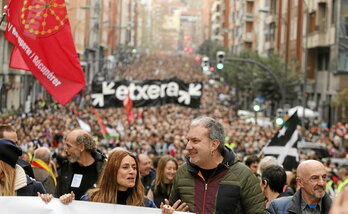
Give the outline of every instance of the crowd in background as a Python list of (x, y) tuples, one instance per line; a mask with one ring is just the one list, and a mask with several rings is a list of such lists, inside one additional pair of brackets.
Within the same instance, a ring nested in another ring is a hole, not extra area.
[[(278, 126), (261, 126), (257, 124), (248, 122), (244, 119), (238, 117), (232, 98), (229, 103), (219, 95), (231, 91), (229, 87), (224, 84), (210, 81), (211, 76), (203, 75), (199, 64), (192, 58), (181, 56), (157, 56), (141, 57), (132, 64), (121, 68), (115, 73), (114, 79), (142, 80), (147, 79), (166, 79), (172, 77), (176, 77), (187, 82), (200, 81), (204, 82), (204, 89), (199, 110), (171, 104), (160, 106), (139, 108), (133, 109), (135, 116), (133, 123), (127, 123), (127, 116), (123, 108), (96, 109), (104, 122), (109, 127), (117, 131), (117, 136), (107, 137), (102, 133), (100, 125), (96, 119), (91, 102), (90, 96), (87, 91), (81, 93), (65, 107), (46, 102), (44, 98), (39, 99), (32, 107), (30, 112), (25, 113), (20, 111), (15, 114), (1, 115), (0, 124), (10, 124), (17, 131), (20, 146), (23, 151), (23, 159), (29, 162), (35, 149), (42, 146), (50, 149), (54, 157), (64, 157), (63, 141), (66, 134), (72, 130), (80, 127), (77, 118), (83, 121), (91, 126), (91, 133), (95, 138), (98, 144), (98, 148), (102, 153), (107, 154), (115, 147), (120, 147), (131, 151), (134, 155), (147, 154), (156, 162), (160, 156), (168, 154), (176, 158), (180, 165), (187, 154), (186, 145), (186, 134), (190, 121), (200, 115), (204, 115), (214, 118), (222, 124), (226, 135), (225, 142), (238, 156), (243, 161), (248, 155), (259, 154), (262, 149), (278, 130)], [(306, 141), (324, 144), (323, 148), (329, 157), (347, 159), (347, 139), (336, 135), (335, 130), (321, 127), (318, 120), (309, 122), (304, 132)], [(300, 152), (300, 160), (311, 159), (319, 159), (318, 153), (312, 152)], [(332, 168), (333, 173), (338, 171), (337, 164), (330, 165), (330, 161), (327, 161), (327, 166)], [(227, 95), (233, 97), (233, 93)]]

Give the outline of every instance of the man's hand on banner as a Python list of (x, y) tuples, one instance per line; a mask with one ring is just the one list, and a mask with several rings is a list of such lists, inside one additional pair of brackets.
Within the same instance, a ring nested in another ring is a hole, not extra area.
[(75, 194), (71, 191), (71, 193), (65, 194), (61, 196), (59, 197), (61, 198), (59, 198), (62, 203), (66, 205), (72, 202), (75, 198)]
[(42, 194), (38, 192), (37, 191), (38, 196), (47, 204), (48, 203), (52, 200), (53, 196), (52, 194)]

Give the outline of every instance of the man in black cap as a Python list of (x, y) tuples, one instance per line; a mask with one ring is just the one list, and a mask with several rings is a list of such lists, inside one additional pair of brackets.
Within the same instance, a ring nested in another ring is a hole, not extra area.
[[(29, 176), (25, 174), (24, 170), (17, 163), (18, 159), (22, 154), (22, 150), (14, 144), (15, 143), (7, 139), (0, 139), (0, 176), (1, 180), (0, 184), (1, 186), (0, 191), (0, 195), (7, 195), (12, 196), (10, 195), (25, 196), (36, 196), (38, 192), (41, 193), (46, 193), (45, 189), (40, 182), (35, 181), (31, 180)], [(14, 179), (15, 181), (14, 186), (11, 187), (13, 189), (3, 188), (8, 182), (12, 182), (14, 181), (9, 179)], [(4, 176), (5, 174), (10, 175), (14, 174), (14, 178), (9, 178), (11, 177)]]

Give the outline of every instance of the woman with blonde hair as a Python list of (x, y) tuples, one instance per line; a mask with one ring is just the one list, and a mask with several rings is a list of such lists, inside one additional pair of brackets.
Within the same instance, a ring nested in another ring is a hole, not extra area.
[(0, 196), (15, 196), (15, 170), (13, 167), (1, 160), (0, 161)]
[(169, 155), (165, 155), (167, 156), (162, 156), (159, 161), (157, 167), (157, 172), (156, 177), (152, 186), (147, 196), (148, 196), (149, 199), (153, 200), (156, 205), (156, 206), (160, 207), (161, 203), (165, 200), (163, 199), (168, 199), (171, 189), (173, 180), (175, 175), (178, 168), (178, 164), (176, 159)]

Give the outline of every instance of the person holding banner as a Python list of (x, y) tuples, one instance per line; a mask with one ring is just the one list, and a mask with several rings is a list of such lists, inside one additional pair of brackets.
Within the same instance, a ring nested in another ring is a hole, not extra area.
[[(144, 196), (145, 191), (140, 178), (139, 164), (135, 156), (129, 151), (122, 149), (115, 149), (110, 155), (101, 174), (97, 187), (89, 190), (86, 194), (81, 197), (81, 200), (103, 203), (119, 204), (123, 205), (140, 206), (153, 208), (157, 208), (153, 201)], [(177, 208), (181, 211), (187, 211), (183, 207), (179, 207), (179, 201), (172, 206), (161, 204), (162, 213), (168, 214), (174, 212)], [(74, 200), (74, 193), (69, 193), (60, 197), (60, 201), (65, 204), (69, 204)]]
[(92, 136), (87, 132), (81, 129), (75, 129), (67, 134), (66, 138), (64, 142), (64, 150), (68, 160), (64, 160), (60, 166), (55, 195), (57, 198), (65, 194), (69, 194), (72, 190), (76, 196), (76, 199), (79, 200), (86, 192), (88, 190), (93, 187), (96, 183), (103, 166), (106, 159), (104, 155), (97, 151), (95, 142)]
[(175, 177), (169, 200), (165, 200), (165, 204), (172, 204), (179, 199), (183, 202), (187, 203), (190, 212), (199, 213), (216, 213), (261, 214), (266, 213), (264, 200), (258, 178), (253, 174), (247, 166), (240, 162), (236, 156), (231, 150), (224, 146), (224, 130), (222, 125), (217, 121), (209, 117), (200, 117), (192, 121), (187, 136), (187, 141), (186, 148), (189, 153), (186, 163), (180, 166)]
[(90, 189), (81, 199), (95, 202), (108, 203), (120, 204), (125, 205), (140, 206), (151, 207), (156, 208), (156, 205), (150, 200), (144, 196), (144, 188), (141, 182), (138, 162), (135, 157), (130, 151), (119, 149), (112, 152), (101, 174), (99, 182), (96, 188)]

